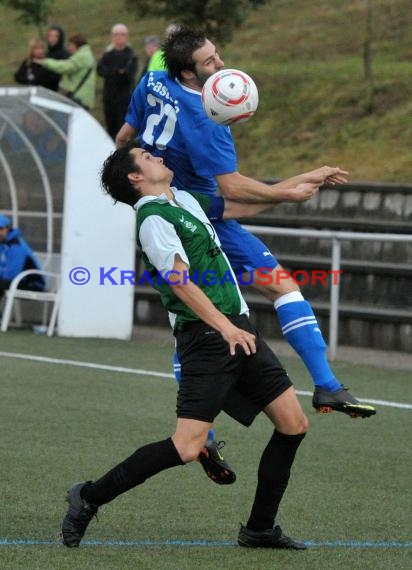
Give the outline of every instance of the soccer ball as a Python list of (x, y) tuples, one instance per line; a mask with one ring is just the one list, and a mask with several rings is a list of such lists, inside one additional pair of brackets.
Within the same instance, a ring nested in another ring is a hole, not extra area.
[(258, 106), (259, 99), (257, 87), (252, 78), (242, 71), (234, 69), (225, 69), (215, 73), (207, 79), (202, 90), (202, 105), (208, 117), (218, 124), (227, 125), (244, 122), (253, 116)]

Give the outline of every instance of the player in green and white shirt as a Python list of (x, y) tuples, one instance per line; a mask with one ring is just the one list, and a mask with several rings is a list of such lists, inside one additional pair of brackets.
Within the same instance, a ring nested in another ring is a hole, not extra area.
[[(164, 304), (176, 314), (175, 335), (182, 368), (182, 377), (177, 397), (177, 427), (172, 437), (140, 447), (127, 458), (97, 480), (73, 485), (68, 494), (69, 509), (62, 523), (63, 543), (69, 547), (79, 546), (88, 525), (100, 506), (142, 483), (163, 470), (185, 464), (200, 458), (207, 436), (216, 416), (223, 410), (245, 425), (250, 425), (258, 412), (263, 411), (275, 427), (259, 462), (257, 489), (248, 521), (241, 526), (237, 544), (246, 547), (305, 549), (306, 545), (283, 534), (275, 519), (283, 495), (287, 487), (295, 454), (307, 430), (307, 420), (296, 397), (292, 383), (276, 357), (246, 317), (247, 309), (234, 280), (221, 280), (215, 285), (199, 280), (199, 285), (182, 277), (189, 271), (213, 271), (218, 278), (223, 278), (230, 269), (203, 211), (209, 211), (213, 203), (197, 202), (189, 193), (170, 190), (169, 184), (173, 173), (163, 165), (163, 160), (139, 148), (123, 148), (114, 152), (105, 162), (102, 174), (102, 185), (114, 199), (134, 207), (137, 203), (138, 235), (149, 271), (174, 271), (169, 276), (170, 284), (159, 284)], [(240, 216), (260, 211), (266, 206), (226, 202), (219, 207), (224, 216)], [(246, 401), (249, 406), (248, 417), (244, 415)], [(219, 472), (211, 475), (224, 478), (226, 474)]]
[[(207, 296), (212, 303), (225, 315), (248, 314), (248, 308), (240, 292), (236, 277), (225, 255), (221, 249), (219, 239), (206, 214), (216, 219), (222, 218), (224, 210), (224, 199), (191, 193), (170, 188), (170, 195), (152, 196), (144, 196), (134, 205), (137, 212), (137, 242), (142, 251), (145, 265), (151, 274), (157, 276), (153, 280), (154, 286), (161, 294), (162, 303), (170, 311), (172, 327), (178, 331), (184, 323), (199, 320), (198, 316), (174, 294), (174, 286), (170, 286), (167, 281), (187, 285), (190, 274), (193, 281)], [(187, 266), (180, 275), (174, 270), (176, 256)], [(161, 285), (157, 285), (159, 273), (166, 278)]]
[[(171, 189), (169, 185), (173, 174), (164, 164), (162, 158), (152, 156), (149, 152), (132, 145), (121, 154), (120, 148), (115, 155), (118, 165), (109, 183), (104, 179), (108, 174), (108, 167), (103, 173), (102, 182), (114, 198), (130, 205), (137, 210), (137, 240), (142, 249), (147, 269), (153, 274), (155, 286), (161, 293), (163, 303), (170, 312), (176, 315), (174, 329), (178, 331), (185, 322), (201, 320), (218, 331), (229, 344), (231, 354), (235, 353), (235, 347), (238, 343), (249, 355), (251, 350), (251, 339), (229, 321), (227, 316), (247, 313), (247, 307), (240, 292), (234, 275), (206, 213), (213, 219), (252, 216), (270, 207), (267, 203), (251, 204), (239, 203), (213, 196), (194, 195), (184, 191)], [(171, 272), (168, 276), (168, 283), (157, 285), (157, 274)], [(186, 277), (195, 270), (200, 278), (192, 281)], [(213, 281), (217, 280), (218, 284), (207, 283), (207, 271)]]

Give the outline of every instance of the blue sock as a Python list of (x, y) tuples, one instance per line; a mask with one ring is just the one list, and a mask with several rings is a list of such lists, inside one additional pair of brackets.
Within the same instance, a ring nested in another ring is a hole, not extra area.
[(215, 431), (212, 429), (211, 428), (208, 432), (208, 438), (206, 439), (214, 441), (215, 439)]
[(173, 365), (175, 378), (177, 383), (180, 384), (181, 378), (181, 365), (178, 356), (177, 352), (175, 351), (173, 355)]
[(328, 362), (326, 353), (327, 347), (310, 304), (304, 299), (300, 292), (294, 292), (283, 295), (274, 304), (284, 337), (299, 355), (303, 361), (311, 375), (315, 385), (328, 391), (334, 391), (338, 390), (342, 387), (340, 383), (336, 378)]
[[(175, 350), (173, 357), (173, 365), (176, 382), (179, 384), (181, 380), (181, 365), (176, 351)], [(208, 430), (208, 440), (214, 440), (215, 438), (215, 433), (213, 429)]]

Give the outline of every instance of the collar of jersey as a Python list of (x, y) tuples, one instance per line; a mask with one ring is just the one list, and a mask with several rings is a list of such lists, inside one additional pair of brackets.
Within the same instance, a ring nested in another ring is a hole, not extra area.
[[(164, 203), (168, 203), (173, 206), (177, 207), (177, 205), (172, 201), (168, 199), (165, 193), (161, 193), (163, 194), (156, 196), (154, 195), (144, 196), (138, 200), (138, 202), (132, 207), (137, 211), (145, 204), (151, 202)], [(170, 189), (175, 196), (177, 189), (171, 186)]]
[(201, 92), (198, 91), (184, 85), (179, 79), (175, 78), (175, 80), (184, 91), (200, 96), (201, 96)]

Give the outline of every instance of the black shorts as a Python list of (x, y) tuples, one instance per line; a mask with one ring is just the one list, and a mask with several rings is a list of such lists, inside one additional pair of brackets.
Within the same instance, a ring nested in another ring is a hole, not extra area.
[(205, 323), (199, 321), (187, 324), (176, 335), (177, 344), (176, 348), (181, 365), (182, 376), (177, 397), (177, 414), (178, 418), (194, 419), (212, 423), (222, 409), (243, 425), (250, 425), (258, 413), (292, 385), (286, 372), (273, 352), (261, 338), (245, 315), (229, 318), (238, 327), (256, 335), (256, 354), (247, 356), (241, 347), (237, 347), (235, 355), (231, 357), (228, 344), (218, 332)]

